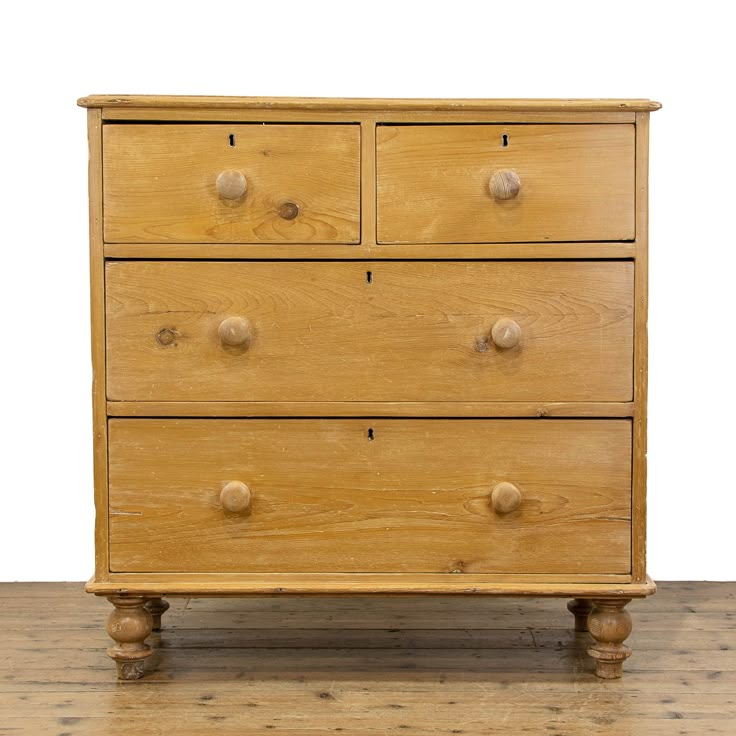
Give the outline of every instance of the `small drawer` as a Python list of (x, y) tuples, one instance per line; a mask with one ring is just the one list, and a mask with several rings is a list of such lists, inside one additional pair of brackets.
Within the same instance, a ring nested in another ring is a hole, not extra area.
[(627, 574), (631, 569), (631, 424), (629, 420), (463, 420), (165, 419), (112, 419), (109, 423), (109, 533), (112, 572), (163, 572), (324, 573), (349, 572)]
[(635, 235), (635, 125), (625, 124), (570, 125), (386, 125), (377, 127), (377, 214), (379, 243), (456, 243), (632, 240)]
[(360, 238), (360, 133), (358, 125), (199, 124), (145, 125), (107, 124), (103, 128), (104, 240), (113, 243), (157, 242), (208, 243), (357, 243)]
[(632, 397), (633, 309), (633, 264), (629, 262), (214, 262), (117, 261), (106, 264), (107, 398), (117, 401), (266, 401), (287, 402), (372, 401), (630, 401)]

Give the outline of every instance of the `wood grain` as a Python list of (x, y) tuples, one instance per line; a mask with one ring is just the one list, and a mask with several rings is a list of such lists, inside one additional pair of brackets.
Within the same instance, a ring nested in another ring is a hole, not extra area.
[(643, 580), (646, 575), (646, 496), (647, 474), (647, 407), (648, 385), (648, 195), (649, 151), (649, 114), (637, 114), (636, 134), (637, 138), (636, 169), (637, 214), (636, 228), (637, 234), (637, 252), (635, 262), (635, 331), (634, 354), (634, 384), (635, 416), (633, 426), (633, 459), (632, 500), (633, 510), (632, 525), (633, 571), (636, 580)]
[[(707, 628), (713, 636), (718, 628), (736, 629), (736, 617), (733, 610), (736, 603), (736, 585), (709, 581), (663, 581), (654, 603), (643, 605), (633, 603), (631, 608), (639, 611), (647, 628), (655, 629), (656, 616), (666, 613), (687, 614), (700, 621), (697, 626), (678, 633), (696, 635), (699, 631), (711, 641), (704, 632)], [(396, 607), (410, 606), (414, 609), (451, 611), (484, 609), (511, 615), (515, 612), (524, 610), (535, 611), (546, 610), (550, 603), (540, 598), (536, 599), (495, 601), (491, 598), (477, 599), (469, 604), (468, 599), (450, 596), (423, 596), (407, 601), (398, 596), (363, 596), (356, 594), (354, 602), (349, 596), (323, 596), (309, 603), (311, 610), (344, 611), (347, 624), (354, 606), (359, 610), (392, 610)], [(0, 583), (0, 600), (4, 614), (19, 614), (27, 610), (27, 599), (57, 598), (58, 604), (51, 608), (41, 599), (33, 606), (41, 613), (61, 611), (64, 605), (72, 606), (81, 616), (85, 609), (79, 602), (85, 600), (84, 596), (77, 596), (85, 584), (79, 581), (68, 581), (63, 583), (43, 584), (30, 582)], [(213, 610), (235, 610), (240, 606), (249, 606), (256, 610), (259, 606), (276, 607), (280, 610), (294, 612), (302, 610), (302, 599), (297, 596), (284, 597), (262, 596), (247, 602), (231, 598), (192, 598), (187, 601), (188, 607)], [(29, 617), (24, 623), (26, 629), (34, 630), (35, 620)], [(561, 618), (561, 628), (568, 628), (569, 618)], [(705, 614), (713, 616), (710, 624), (703, 623)], [(183, 602), (174, 600), (172, 613)], [(666, 620), (661, 629), (668, 630), (671, 622)], [(107, 607), (96, 604), (104, 614), (108, 613)], [(40, 637), (44, 633), (35, 627), (35, 633)]]
[(105, 580), (109, 570), (108, 545), (107, 451), (105, 307), (105, 290), (103, 241), (102, 142), (102, 124), (99, 109), (88, 109), (87, 114), (88, 140), (89, 234), (90, 287), (91, 350), (93, 380), (92, 385), (93, 471), (95, 517), (95, 575), (98, 580)]
[(206, 732), (231, 735), (270, 730), (290, 733), (399, 734), (486, 736), (503, 720), (502, 730), (508, 734), (556, 732), (570, 736), (704, 736), (732, 736), (736, 711), (736, 628), (725, 626), (733, 612), (736, 583), (665, 583), (653, 600), (630, 603), (637, 624), (630, 640), (635, 649), (622, 682), (597, 682), (585, 651), (590, 639), (571, 630), (569, 615), (562, 600), (432, 597), (253, 597), (245, 599), (173, 600), (164, 634), (149, 639), (161, 648), (149, 659), (156, 661), (146, 679), (126, 687), (114, 681), (104, 651), (108, 641), (101, 628), (110, 604), (82, 593), (82, 583), (0, 583), (0, 628), (3, 632), (3, 656), (0, 660), (0, 722), (9, 733), (57, 736), (138, 733), (149, 736), (171, 733), (198, 736)]
[[(631, 401), (633, 265), (627, 262), (534, 263), (500, 262), (484, 263), (372, 262), (298, 263), (110, 262), (107, 266), (107, 326), (108, 398), (112, 400), (155, 401)], [(216, 331), (223, 319), (235, 316), (247, 318), (254, 334), (247, 350), (223, 348)], [(510, 350), (497, 349), (490, 339), (491, 327), (502, 317), (513, 318), (523, 330), (522, 344)], [(179, 335), (174, 344), (162, 345), (155, 338), (165, 328)]]
[[(360, 237), (360, 128), (356, 125), (109, 125), (104, 126), (105, 239), (109, 242), (166, 241), (191, 242), (358, 242)], [(223, 171), (240, 172), (248, 182), (245, 197), (224, 201), (218, 194), (216, 180)], [(279, 213), (279, 208), (287, 201), (298, 205), (299, 216), (286, 220)]]
[[(378, 240), (385, 243), (432, 242), (439, 243), (478, 242), (606, 240), (632, 240), (634, 236), (634, 156), (635, 138), (633, 125), (515, 125), (500, 126), (469, 125), (383, 126), (377, 128)], [(489, 190), (489, 180), (497, 171), (511, 168), (523, 182), (518, 197), (505, 201), (496, 201)], [(504, 146), (502, 135), (508, 135), (508, 145)]]
[(277, 402), (197, 401), (191, 402), (123, 401), (108, 401), (107, 406), (108, 416), (127, 416), (150, 417), (162, 416), (183, 417), (275, 417), (293, 416), (302, 417), (376, 416), (392, 417), (477, 417), (481, 418), (504, 417), (532, 417), (536, 418), (555, 417), (595, 417), (608, 418), (633, 416), (633, 402), (520, 402), (516, 401), (474, 402), (441, 401), (425, 402)]
[(105, 582), (87, 581), (86, 590), (97, 595), (124, 594), (225, 597), (245, 595), (300, 595), (335, 596), (364, 594), (368, 595), (387, 594), (401, 596), (451, 595), (456, 596), (520, 596), (529, 598), (535, 596), (572, 597), (645, 597), (655, 593), (657, 586), (649, 579), (643, 583), (631, 583), (631, 575), (613, 574), (487, 573), (448, 574), (444, 573), (227, 573), (111, 573)]
[[(626, 420), (558, 420), (548, 423), (525, 420), (159, 420), (115, 419), (110, 420), (110, 535), (112, 571), (136, 572), (265, 572), (628, 573), (630, 569), (630, 422)], [(236, 479), (250, 486), (253, 507), (248, 518), (227, 516), (218, 501), (224, 484)], [(511, 481), (522, 491), (523, 501), (518, 511), (500, 517), (490, 509), (491, 488), (501, 481)]]
[(356, 247), (369, 250), (376, 244), (376, 178), (375, 159), (376, 137), (376, 119), (369, 116), (361, 119), (361, 243)]
[(130, 107), (224, 109), (291, 110), (303, 115), (305, 111), (325, 110), (373, 111), (378, 110), (474, 111), (478, 110), (527, 112), (553, 110), (567, 110), (576, 112), (597, 111), (644, 111), (660, 109), (660, 103), (646, 99), (615, 99), (611, 98), (587, 99), (486, 99), (476, 98), (454, 99), (398, 98), (341, 98), (209, 96), (157, 95), (89, 95), (78, 100), (79, 105), (85, 107)]
[(240, 108), (131, 107), (114, 105), (100, 108), (104, 121), (209, 122), (229, 122), (252, 123), (275, 122), (320, 123), (345, 123), (362, 122), (374, 116), (379, 122), (423, 124), (442, 123), (490, 124), (505, 123), (557, 123), (574, 124), (597, 123), (634, 123), (637, 112), (628, 110), (580, 111), (565, 109), (553, 109), (522, 112), (503, 110), (444, 110), (440, 113), (423, 110), (393, 110), (389, 108), (372, 111), (348, 110), (322, 110), (312, 109), (308, 111), (292, 109)]
[(375, 218), (371, 232), (364, 209), (363, 224), (366, 242), (359, 244), (319, 244), (297, 243), (290, 244), (238, 243), (109, 243), (104, 246), (105, 256), (111, 258), (193, 259), (253, 259), (272, 258), (282, 260), (322, 259), (327, 260), (404, 260), (411, 259), (454, 260), (463, 259), (474, 260), (509, 259), (532, 260), (565, 259), (632, 259), (636, 254), (636, 245), (630, 242), (524, 243), (383, 244), (370, 243), (369, 237), (375, 242)]

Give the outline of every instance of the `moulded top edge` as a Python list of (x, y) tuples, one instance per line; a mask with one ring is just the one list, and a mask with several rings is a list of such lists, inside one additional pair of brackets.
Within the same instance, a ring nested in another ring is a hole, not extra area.
[(91, 95), (78, 99), (78, 105), (89, 108), (116, 107), (146, 108), (220, 109), (316, 110), (329, 111), (357, 110), (438, 111), (534, 112), (545, 111), (590, 112), (609, 112), (614, 111), (647, 112), (661, 109), (661, 103), (646, 99), (473, 99), (346, 98), (203, 96), (149, 95)]

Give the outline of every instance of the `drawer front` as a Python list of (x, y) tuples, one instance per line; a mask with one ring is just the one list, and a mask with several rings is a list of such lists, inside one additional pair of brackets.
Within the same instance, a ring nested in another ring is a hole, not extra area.
[(633, 124), (602, 125), (473, 125), (379, 126), (377, 132), (378, 240), (387, 243), (456, 243), (534, 241), (581, 241), (630, 240), (634, 238), (635, 192), (635, 133)]
[(110, 125), (103, 128), (104, 232), (106, 242), (128, 243), (141, 242), (272, 242), (359, 242), (360, 212), (360, 134), (358, 125)]
[(107, 263), (107, 392), (110, 400), (178, 401), (630, 401), (632, 396), (633, 298), (633, 264), (628, 262), (326, 262), (130, 262)]
[[(429, 420), (377, 419), (312, 420), (112, 419), (109, 424), (109, 521), (111, 570), (123, 572), (414, 572), (622, 574), (630, 572), (630, 490), (631, 424), (629, 420)], [(239, 512), (224, 510), (222, 492), (227, 485), (225, 504), (244, 499), (243, 485), (249, 490), (250, 505)]]

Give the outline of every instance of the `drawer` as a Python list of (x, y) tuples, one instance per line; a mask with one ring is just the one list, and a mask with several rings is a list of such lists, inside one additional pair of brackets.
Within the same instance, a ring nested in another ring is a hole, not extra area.
[(377, 127), (377, 215), (379, 243), (461, 243), (531, 241), (598, 241), (633, 240), (635, 233), (635, 129), (631, 124), (575, 125), (389, 125)]
[(360, 240), (360, 134), (358, 125), (260, 125), (252, 124), (134, 125), (108, 124), (103, 127), (104, 233), (106, 242), (290, 243), (354, 243)]
[(109, 400), (163, 401), (629, 401), (632, 397), (633, 303), (633, 263), (627, 262), (170, 262), (119, 261), (106, 264), (107, 325), (107, 390)]
[(123, 572), (357, 572), (613, 574), (630, 572), (631, 506), (630, 498), (631, 420), (563, 420), (257, 419), (112, 419), (109, 423), (109, 530), (111, 570)]

